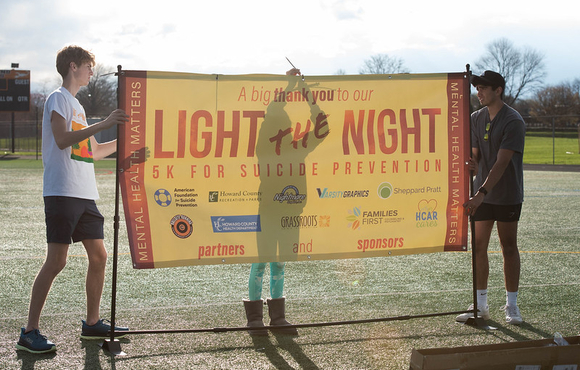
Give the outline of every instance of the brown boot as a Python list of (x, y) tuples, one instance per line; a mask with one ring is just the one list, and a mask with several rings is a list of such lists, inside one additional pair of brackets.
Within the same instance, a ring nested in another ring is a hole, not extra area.
[[(263, 318), (263, 300), (262, 299), (253, 301), (247, 300), (243, 300), (246, 316), (248, 321), (246, 326), (252, 328), (257, 328), (264, 327)], [(248, 330), (248, 333), (253, 336), (268, 336), (268, 330), (264, 329), (254, 329), (252, 330)]]
[[(271, 320), (269, 326), (284, 326), (291, 325), (285, 318), (285, 297), (274, 299), (267, 299), (267, 302), (269, 310), (269, 315)], [(271, 329), (277, 333), (289, 335), (298, 335), (297, 328), (282, 328), (278, 329)]]

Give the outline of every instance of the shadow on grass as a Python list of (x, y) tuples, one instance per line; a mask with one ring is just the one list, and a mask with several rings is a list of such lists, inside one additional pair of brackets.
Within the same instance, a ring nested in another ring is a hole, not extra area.
[(37, 367), (37, 362), (49, 360), (55, 358), (57, 354), (56, 352), (49, 353), (43, 354), (36, 354), (25, 352), (27, 351), (17, 350), (17, 360), (22, 361), (21, 370), (32, 370), (36, 368), (43, 368), (39, 363)]
[[(116, 369), (115, 362), (115, 355), (112, 354), (103, 349), (101, 345), (100, 346), (101, 341), (89, 340), (81, 339), (81, 346), (85, 351), (85, 363), (84, 370), (101, 370), (102, 368), (100, 364), (99, 356), (101, 351), (111, 357), (111, 370)], [(128, 338), (122, 338), (117, 340), (122, 344), (127, 344), (131, 342)]]
[(511, 325), (507, 324), (503, 324), (492, 320), (488, 321), (489, 325), (496, 327), (498, 332), (500, 332), (516, 341), (522, 341), (535, 340), (539, 339), (534, 335), (538, 335), (542, 338), (548, 338), (553, 337), (554, 333), (549, 333), (538, 328), (524, 321), (522, 324), (518, 325), (519, 328), (530, 332), (530, 334), (520, 333), (515, 332), (511, 329)]
[(294, 367), (288, 363), (281, 354), (280, 349), (288, 352), (303, 369), (311, 369), (315, 370), (319, 368), (304, 352), (299, 344), (294, 341), (295, 336), (290, 336), (272, 333), (277, 340), (277, 344), (273, 343), (270, 336), (262, 337), (252, 336), (255, 351), (264, 353), (272, 365), (277, 369), (294, 369)]

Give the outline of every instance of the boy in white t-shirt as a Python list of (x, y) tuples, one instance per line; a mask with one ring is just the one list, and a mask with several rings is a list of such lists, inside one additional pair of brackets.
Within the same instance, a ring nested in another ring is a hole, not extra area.
[[(103, 233), (103, 218), (96, 206), (95, 201), (98, 197), (93, 162), (116, 152), (116, 140), (99, 144), (94, 137), (96, 133), (118, 124), (124, 124), (129, 118), (120, 108), (112, 112), (104, 121), (88, 126), (83, 108), (75, 97), (80, 88), (88, 84), (93, 73), (94, 55), (78, 46), (66, 46), (58, 52), (56, 60), (57, 70), (63, 79), (62, 86), (50, 94), (45, 104), (43, 120), (43, 144), (42, 153), (44, 169), (43, 189), (48, 247), (46, 259), (33, 284), (27, 324), (22, 330), (16, 348), (33, 353), (45, 353), (55, 351), (57, 347), (39, 332), (40, 315), (54, 279), (66, 265), (68, 249), (71, 242), (82, 242), (88, 257), (88, 268), (86, 280), (87, 316), (83, 322), (81, 338), (88, 339), (108, 338), (110, 326), (100, 318), (100, 302), (103, 289), (107, 256)], [(115, 331), (124, 331), (128, 328), (115, 327)]]

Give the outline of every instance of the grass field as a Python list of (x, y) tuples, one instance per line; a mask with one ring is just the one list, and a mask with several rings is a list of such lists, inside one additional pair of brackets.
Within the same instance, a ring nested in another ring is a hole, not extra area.
[[(271, 336), (254, 340), (246, 332), (134, 335), (121, 341), (125, 356), (109, 356), (96, 342), (79, 340), (80, 321), (84, 316), (84, 278), (87, 261), (81, 244), (72, 245), (67, 267), (57, 278), (43, 312), (41, 331), (57, 344), (58, 351), (51, 355), (34, 355), (14, 350), (20, 327), (25, 324), (31, 285), (45, 255), (44, 216), (41, 192), (42, 172), (37, 160), (0, 160), (0, 279), (2, 286), (0, 293), (0, 369), (373, 369), (408, 369), (411, 349), (499, 343), (549, 338), (558, 332), (567, 337), (580, 334), (580, 304), (578, 272), (580, 268), (580, 173), (525, 171), (526, 198), (520, 225), (519, 243), (522, 254), (522, 272), (519, 302), (525, 322), (519, 326), (507, 326), (500, 308), (505, 302), (498, 241), (495, 232), (491, 243), (490, 301), (494, 330), (485, 330), (455, 323), (452, 316), (316, 328), (302, 328), (298, 337)], [(442, 253), (369, 259), (290, 262), (286, 269), (287, 317), (293, 324), (427, 314), (464, 310), (472, 299), (471, 254), (463, 252)], [(117, 322), (137, 330), (228, 327), (246, 325), (242, 302), (247, 295), (248, 264), (190, 267), (135, 271), (131, 265), (124, 222), (121, 222), (117, 306)], [(115, 175), (111, 161), (102, 161), (96, 169), (101, 199), (97, 204), (106, 218), (106, 243), (112, 255)], [(109, 315), (111, 282), (109, 267), (102, 307), (104, 316)]]

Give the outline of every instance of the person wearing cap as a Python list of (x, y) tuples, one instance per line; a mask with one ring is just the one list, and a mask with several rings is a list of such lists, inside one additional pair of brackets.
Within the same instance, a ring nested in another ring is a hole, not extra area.
[[(477, 191), (464, 205), (466, 211), (474, 223), (477, 302), (478, 315), (486, 320), (491, 317), (487, 300), (487, 288), (489, 273), (489, 262), (487, 253), (492, 230), (495, 222), (503, 256), (503, 268), (506, 293), (506, 305), (502, 308), (505, 312), (507, 324), (521, 324), (523, 320), (517, 304), (520, 274), (520, 258), (517, 243), (517, 230), (523, 202), (523, 156), (525, 137), (525, 122), (516, 110), (504, 103), (505, 79), (498, 73), (489, 70), (478, 76), (471, 76), (471, 82), (477, 91), (477, 96), (483, 108), (471, 113), (472, 156), (468, 163), (469, 169), (475, 172), (474, 187)], [(464, 322), (473, 316), (473, 312), (458, 315), (455, 321)], [(473, 311), (473, 305), (468, 309)]]

